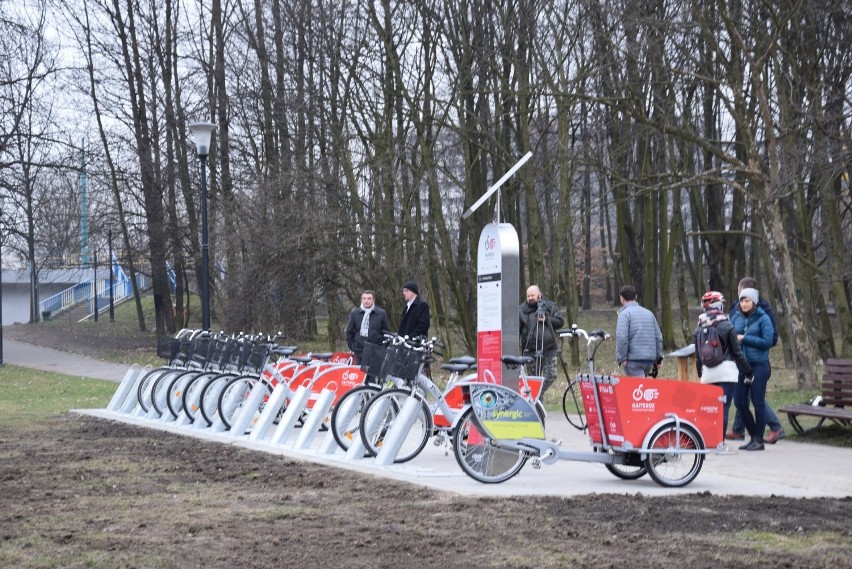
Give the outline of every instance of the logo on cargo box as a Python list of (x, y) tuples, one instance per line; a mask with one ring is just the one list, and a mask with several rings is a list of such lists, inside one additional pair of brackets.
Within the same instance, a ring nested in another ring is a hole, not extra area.
[(650, 402), (657, 399), (659, 396), (659, 390), (654, 388), (650, 388), (643, 390), (643, 384), (640, 384), (633, 392), (632, 394), (634, 401), (641, 401)]

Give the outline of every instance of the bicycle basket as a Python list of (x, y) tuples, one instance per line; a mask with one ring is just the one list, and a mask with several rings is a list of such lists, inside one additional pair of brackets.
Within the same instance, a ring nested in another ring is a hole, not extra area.
[(166, 359), (170, 361), (175, 359), (177, 356), (182, 342), (177, 338), (160, 335), (157, 338), (156, 352), (158, 357)]
[(409, 380), (416, 378), (419, 369), (422, 362), (423, 352), (414, 350), (401, 346), (396, 346), (391, 349), (389, 349), (384, 362), (383, 374), (378, 377), (384, 377), (389, 374), (398, 377)]

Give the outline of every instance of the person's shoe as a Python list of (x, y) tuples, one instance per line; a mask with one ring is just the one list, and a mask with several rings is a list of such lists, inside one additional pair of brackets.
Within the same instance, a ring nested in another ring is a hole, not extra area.
[(741, 450), (749, 450), (749, 447), (751, 447), (755, 441), (753, 439), (749, 441), (749, 442), (738, 447)]
[(764, 440), (765, 443), (770, 444), (775, 444), (777, 441), (786, 437), (783, 428), (776, 431), (770, 431)]
[(764, 442), (759, 440), (754, 440), (744, 447), (746, 451), (761, 451), (765, 450)]
[(744, 434), (742, 433), (738, 433), (734, 431), (729, 431), (725, 433), (725, 437), (724, 438), (728, 440), (744, 440), (745, 438)]

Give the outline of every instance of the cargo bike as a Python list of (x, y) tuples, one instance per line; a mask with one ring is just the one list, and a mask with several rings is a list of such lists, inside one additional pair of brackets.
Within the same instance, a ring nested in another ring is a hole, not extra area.
[[(598, 347), (609, 335), (601, 330), (587, 332), (575, 326), (559, 334), (586, 340), (590, 373), (578, 376), (592, 451), (563, 450), (558, 443), (547, 441), (541, 417), (523, 396), (510, 388), (491, 383), (475, 382), (462, 386), (466, 406), (454, 434), (453, 447), (456, 460), (466, 474), (483, 483), (500, 483), (515, 476), (531, 458), (535, 468), (562, 460), (570, 460), (603, 463), (611, 473), (623, 479), (639, 479), (647, 473), (658, 484), (668, 487), (685, 487), (698, 476), (707, 453), (724, 453), (723, 424), (724, 396), (721, 387), (674, 380), (601, 375), (594, 372), (594, 357)], [(505, 356), (503, 361), (520, 365), (531, 362), (527, 357)]]

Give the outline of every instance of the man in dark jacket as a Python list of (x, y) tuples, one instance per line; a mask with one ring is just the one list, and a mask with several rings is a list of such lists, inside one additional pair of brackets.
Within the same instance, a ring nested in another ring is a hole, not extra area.
[(531, 371), (535, 375), (543, 375), (545, 379), (541, 391), (540, 398), (544, 397), (544, 392), (556, 381), (557, 373), (556, 363), (558, 347), (555, 332), (565, 324), (557, 306), (552, 302), (544, 299), (538, 286), (532, 285), (527, 290), (526, 301), (519, 306), (519, 335), (522, 353), (536, 358)]
[(404, 283), (402, 291), (406, 306), (403, 311), (398, 333), (399, 335), (411, 338), (420, 337), (428, 337), (428, 333), (430, 325), (430, 309), (428, 304), (419, 297), (419, 290), (415, 282), (408, 282)]
[(361, 305), (351, 311), (346, 329), (346, 337), (349, 348), (353, 353), (356, 365), (361, 363), (365, 342), (378, 344), (382, 341), (384, 332), (389, 331), (390, 327), (385, 310), (375, 305), (375, 292), (366, 289), (361, 296)]

